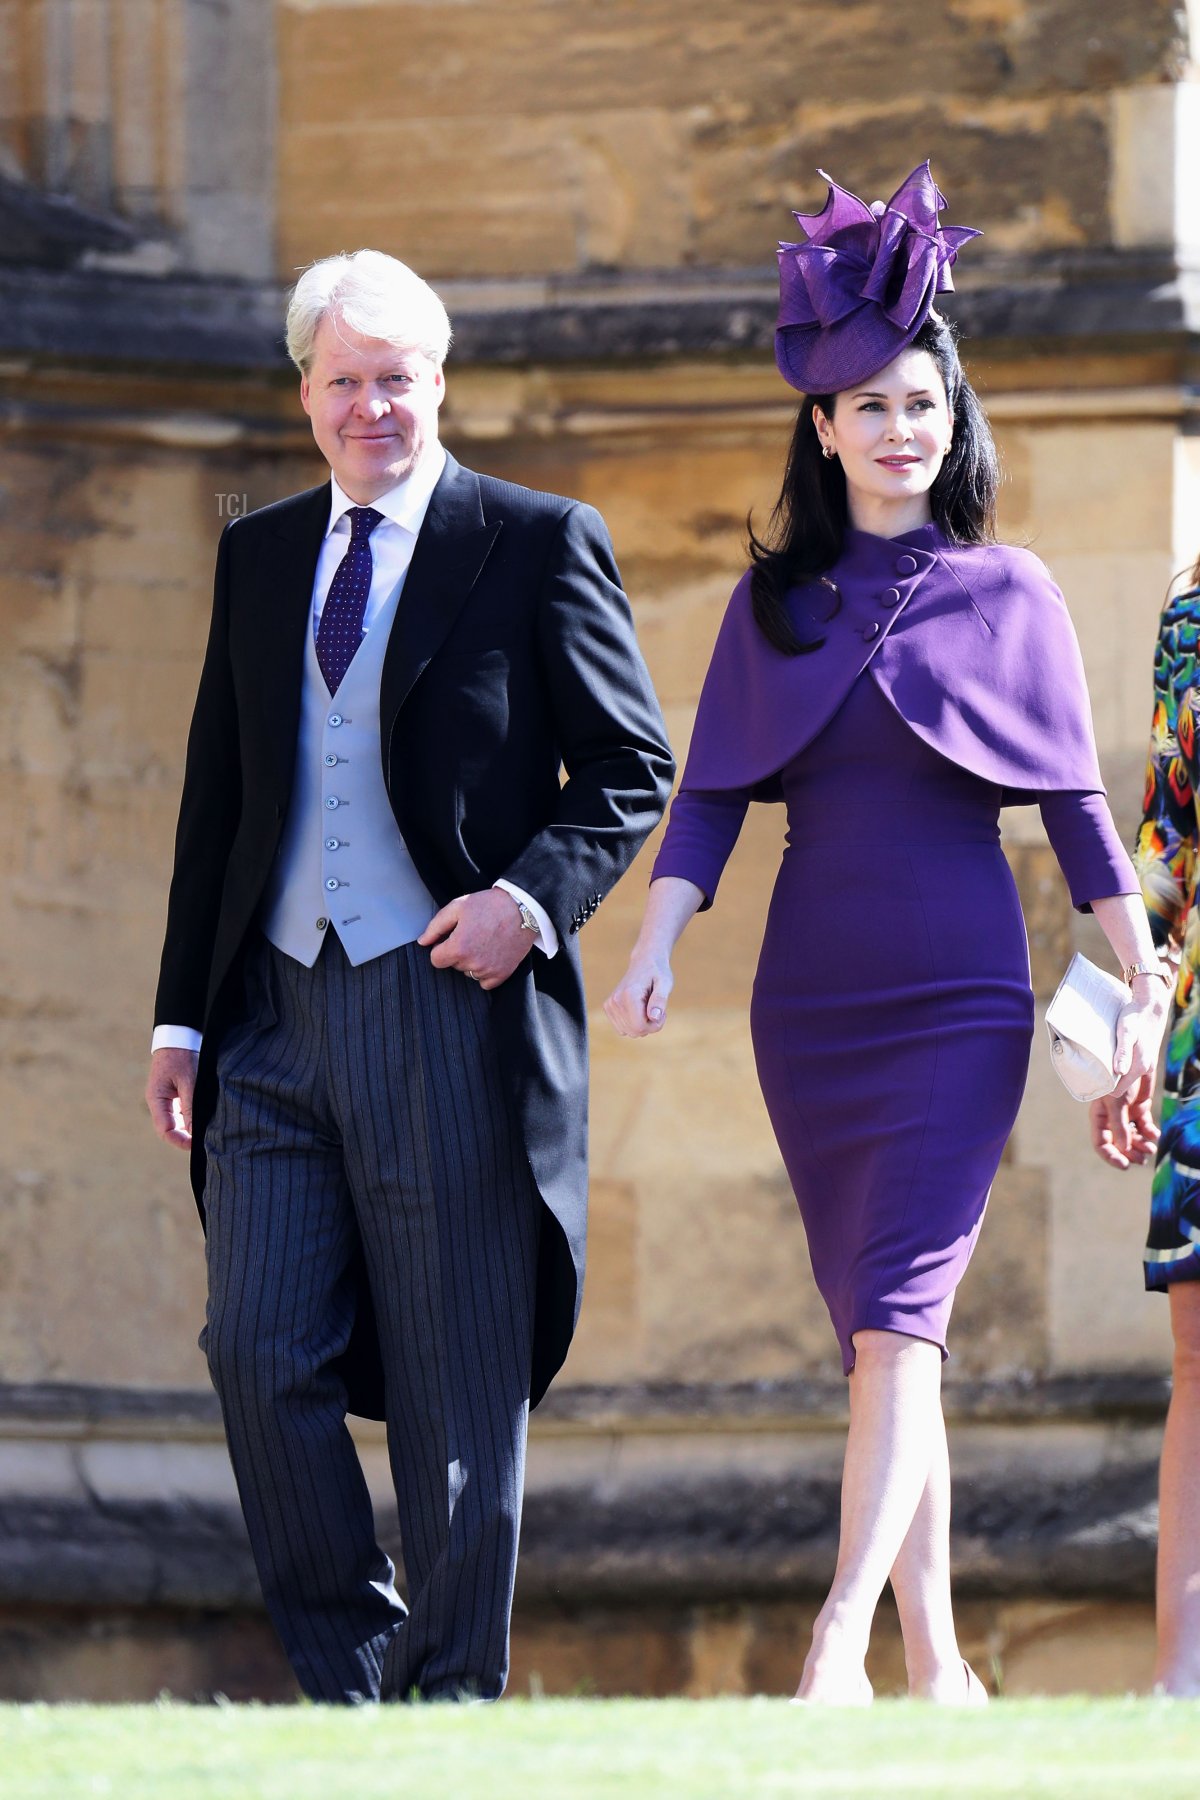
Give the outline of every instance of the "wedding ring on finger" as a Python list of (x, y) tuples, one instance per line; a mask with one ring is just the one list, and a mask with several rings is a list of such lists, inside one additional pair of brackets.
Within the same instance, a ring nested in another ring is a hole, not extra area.
[(476, 971), (468, 969), (464, 971), (467, 977), (473, 981), (479, 982), (480, 977)]

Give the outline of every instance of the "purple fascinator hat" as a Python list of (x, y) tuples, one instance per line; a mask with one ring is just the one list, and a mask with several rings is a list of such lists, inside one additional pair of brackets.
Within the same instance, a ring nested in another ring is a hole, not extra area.
[(939, 214), (946, 204), (925, 161), (911, 173), (888, 202), (868, 205), (820, 172), (829, 183), (829, 197), (817, 215), (793, 214), (807, 235), (807, 242), (779, 244), (780, 304), (775, 340), (776, 363), (784, 378), (801, 392), (823, 394), (843, 391), (882, 369), (910, 343), (931, 313), (937, 293), (954, 290), (950, 271), (962, 244), (982, 234), (968, 227), (940, 227)]

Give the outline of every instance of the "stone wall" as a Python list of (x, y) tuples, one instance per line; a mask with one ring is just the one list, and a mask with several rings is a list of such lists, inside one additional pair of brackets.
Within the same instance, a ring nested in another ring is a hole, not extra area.
[[(318, 477), (287, 391), (259, 390), (257, 415), (227, 423), (243, 440), (213, 450), (201, 425), (148, 408), (138, 420), (107, 415), (97, 387), (90, 436), (56, 442), (44, 425), (9, 436), (9, 548), (0, 581), (7, 772), (0, 826), (14, 850), (0, 904), (8, 1064), (10, 1201), (0, 1252), (7, 1303), (0, 1314), (0, 1364), (9, 1380), (198, 1381), (199, 1259), (182, 1163), (152, 1143), (138, 1102), (184, 736), (205, 631), (213, 546), (229, 508), (255, 505)], [(591, 1289), (566, 1382), (775, 1379), (834, 1370), (834, 1345), (808, 1278), (803, 1239), (754, 1080), (745, 1005), (783, 828), (777, 808), (753, 812), (713, 913), (696, 922), (681, 947), (671, 1027), (659, 1042), (618, 1041), (597, 1008), (622, 967), (641, 907), (652, 845), (583, 939), (594, 1017), (594, 1226)], [(630, 375), (580, 369), (497, 377), (479, 369), (450, 374), (446, 433), (459, 454), (503, 476), (580, 494), (608, 517), (676, 748), (685, 750), (699, 681), (724, 602), (742, 564), (744, 516), (771, 504), (790, 417), (771, 377), (753, 364), (720, 372), (679, 363)], [(1153, 625), (1173, 564), (1177, 421), (1162, 395), (1081, 407), (1064, 395), (1048, 418), (1011, 392), (995, 396), (999, 436), (1009, 475), (1006, 528), (1045, 555), (1067, 590), (1091, 672), (1100, 740), (1118, 811), (1131, 828), (1140, 788)], [(1084, 1155), (1083, 1115), (1056, 1093), (1042, 1056), (959, 1312), (958, 1353), (971, 1373), (1146, 1366), (1162, 1359), (1164, 1308), (1137, 1294), (1138, 1178), (1108, 1175)], [(1032, 921), (1039, 988), (1046, 993), (1083, 926), (1072, 921), (1032, 813), (1010, 815), (1010, 835)], [(1097, 1282), (1128, 1322), (1116, 1341), (1091, 1338)], [(867, 883), (851, 904), (848, 932), (887, 929)], [(540, 415), (557, 423), (544, 437), (512, 423)], [(1091, 1271), (1087, 1285), (1073, 1279), (1079, 1254)]]
[[(1108, 201), (1113, 175), (1113, 95), (1175, 79), (1182, 65), (1178, 9), (1170, 0), (1099, 0), (1082, 14), (1074, 0), (954, 0), (916, 7), (847, 3), (701, 0), (622, 0), (583, 10), (566, 0), (375, 0), (284, 0), (279, 10), (279, 256), (281, 273), (315, 256), (369, 241), (435, 275), (521, 277), (562, 271), (760, 265), (789, 226), (788, 206), (821, 202), (818, 164), (859, 192), (888, 194), (910, 166), (929, 155), (959, 218), (987, 228), (992, 249), (1027, 252), (1110, 243)], [(380, 70), (395, 72), (394, 104), (381, 84)]]
[(5, 461), (5, 555), (0, 577), (5, 778), (0, 817), (10, 847), (1, 897), (5, 1180), (0, 1237), (0, 1366), (7, 1380), (87, 1379), (119, 1383), (206, 1381), (194, 1340), (201, 1314), (202, 1270), (183, 1157), (155, 1157), (139, 1106), (184, 743), (211, 599), (211, 561), (223, 509), (310, 482), (312, 458), (271, 458), (269, 473), (245, 455), (209, 450), (203, 426), (153, 415), (141, 437), (106, 416), (101, 399), (95, 408), (95, 435), (64, 432), (52, 416), (7, 441)]
[(6, 214), (24, 184), (44, 201), (40, 227), (19, 233), (21, 260), (47, 253), (56, 262), (73, 247), (91, 247), (100, 262), (158, 275), (180, 265), (198, 273), (256, 279), (269, 274), (274, 258), (275, 8), (271, 0), (0, 0), (0, 218), (5, 223), (0, 262), (14, 259), (14, 234)]

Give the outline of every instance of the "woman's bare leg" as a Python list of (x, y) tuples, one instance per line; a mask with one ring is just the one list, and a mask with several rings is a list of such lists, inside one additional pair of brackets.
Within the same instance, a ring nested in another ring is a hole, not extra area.
[(1169, 1289), (1174, 1348), (1173, 1386), (1161, 1456), (1157, 1593), (1157, 1651), (1155, 1685), (1164, 1693), (1178, 1697), (1200, 1697), (1200, 1282), (1180, 1282)]
[(856, 1365), (850, 1380), (850, 1423), (843, 1471), (839, 1549), (833, 1585), (817, 1618), (797, 1697), (805, 1701), (850, 1704), (866, 1702), (872, 1694), (864, 1667), (872, 1620), (881, 1593), (913, 1524), (929, 1476), (930, 1446), (942, 1424), (940, 1406), (941, 1353), (937, 1345), (889, 1331), (865, 1330), (855, 1334)]
[(958, 1645), (951, 1603), (949, 1540), (950, 1512), (950, 1470), (944, 1422), (940, 1412), (929, 1451), (929, 1469), (917, 1511), (890, 1575), (903, 1637), (910, 1696), (947, 1704), (977, 1703), (986, 1698), (980, 1685), (971, 1686)]

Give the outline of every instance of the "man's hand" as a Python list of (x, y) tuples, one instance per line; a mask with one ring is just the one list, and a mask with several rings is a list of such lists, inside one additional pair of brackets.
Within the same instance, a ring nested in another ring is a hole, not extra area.
[(198, 1053), (180, 1048), (162, 1048), (153, 1053), (145, 1096), (155, 1130), (164, 1141), (185, 1149), (191, 1149), (193, 1100), (198, 1060)]
[(417, 941), (423, 946), (432, 946), (431, 961), (435, 967), (455, 969), (476, 980), (487, 991), (504, 983), (531, 951), (534, 935), (523, 927), (519, 905), (504, 889), (491, 888), (456, 898), (435, 915)]

